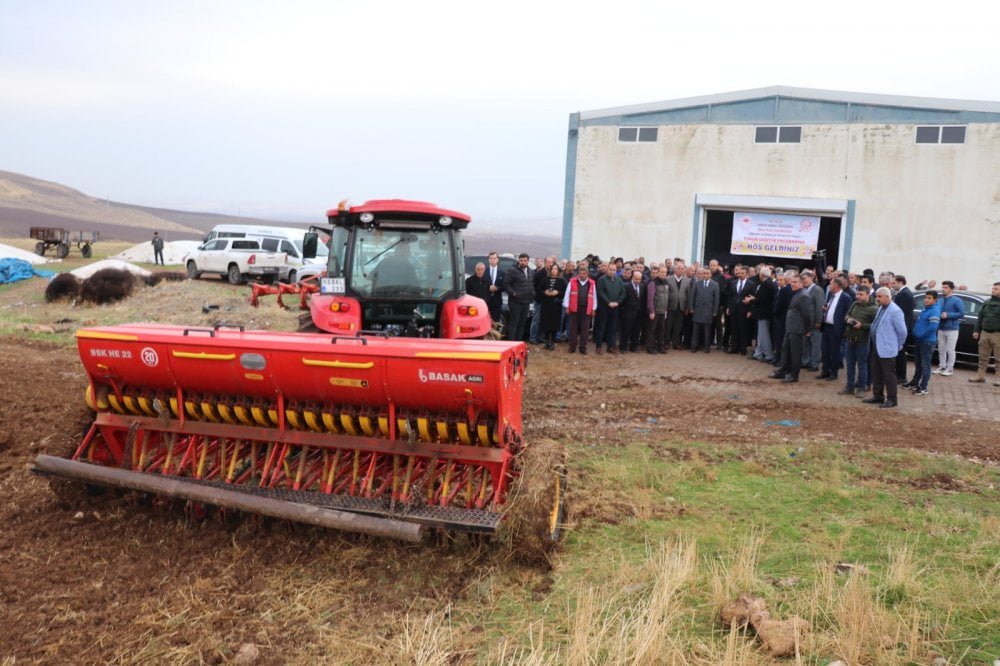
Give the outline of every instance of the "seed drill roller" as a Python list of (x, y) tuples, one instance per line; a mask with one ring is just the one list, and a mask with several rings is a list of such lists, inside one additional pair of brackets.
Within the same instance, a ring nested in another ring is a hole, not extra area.
[[(39, 473), (104, 486), (116, 486), (184, 501), (189, 511), (202, 511), (209, 505), (374, 535), (417, 541), (428, 528), (490, 534), (500, 525), (511, 487), (521, 471), (522, 439), (521, 403), (527, 356), (524, 343), (249, 331), (237, 325), (194, 328), (150, 323), (80, 329), (77, 334), (79, 353), (89, 379), (85, 399), (96, 415), (87, 433), (69, 458), (39, 455), (34, 468)], [(548, 524), (555, 535), (561, 515), (561, 492), (556, 486)]]

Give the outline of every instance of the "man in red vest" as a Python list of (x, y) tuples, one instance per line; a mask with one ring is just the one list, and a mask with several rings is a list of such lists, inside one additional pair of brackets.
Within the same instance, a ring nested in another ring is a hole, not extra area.
[(578, 347), (581, 354), (586, 355), (588, 336), (592, 319), (597, 308), (595, 281), (590, 279), (589, 272), (586, 264), (581, 264), (577, 271), (577, 277), (569, 282), (563, 301), (563, 306), (569, 321), (569, 352), (574, 353)]

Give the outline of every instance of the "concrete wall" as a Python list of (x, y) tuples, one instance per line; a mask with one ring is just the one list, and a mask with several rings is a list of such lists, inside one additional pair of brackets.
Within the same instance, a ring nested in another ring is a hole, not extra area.
[(906, 274), (912, 284), (922, 278), (951, 279), (974, 290), (985, 290), (1000, 277), (1000, 123), (969, 123), (964, 144), (915, 144), (915, 124), (803, 124), (801, 144), (756, 144), (753, 124), (661, 124), (656, 143), (618, 143), (616, 126), (583, 125), (578, 128), (573, 186), (571, 255), (576, 258), (595, 251), (602, 256), (690, 257), (694, 230), (700, 213), (695, 204), (696, 194), (826, 198), (856, 200), (848, 268), (860, 270), (866, 267)]

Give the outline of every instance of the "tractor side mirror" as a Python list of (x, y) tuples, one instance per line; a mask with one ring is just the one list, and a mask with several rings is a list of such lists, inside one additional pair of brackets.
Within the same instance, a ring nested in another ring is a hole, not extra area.
[(307, 232), (304, 237), (303, 242), (303, 259), (311, 259), (316, 257), (318, 245), (318, 234), (314, 232)]

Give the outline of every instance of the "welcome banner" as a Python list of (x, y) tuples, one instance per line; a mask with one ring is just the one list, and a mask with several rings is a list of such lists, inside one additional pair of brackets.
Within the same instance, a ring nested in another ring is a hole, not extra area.
[(734, 212), (731, 253), (737, 255), (760, 255), (773, 257), (802, 258), (808, 259), (817, 248), (820, 223), (820, 217), (764, 213)]

